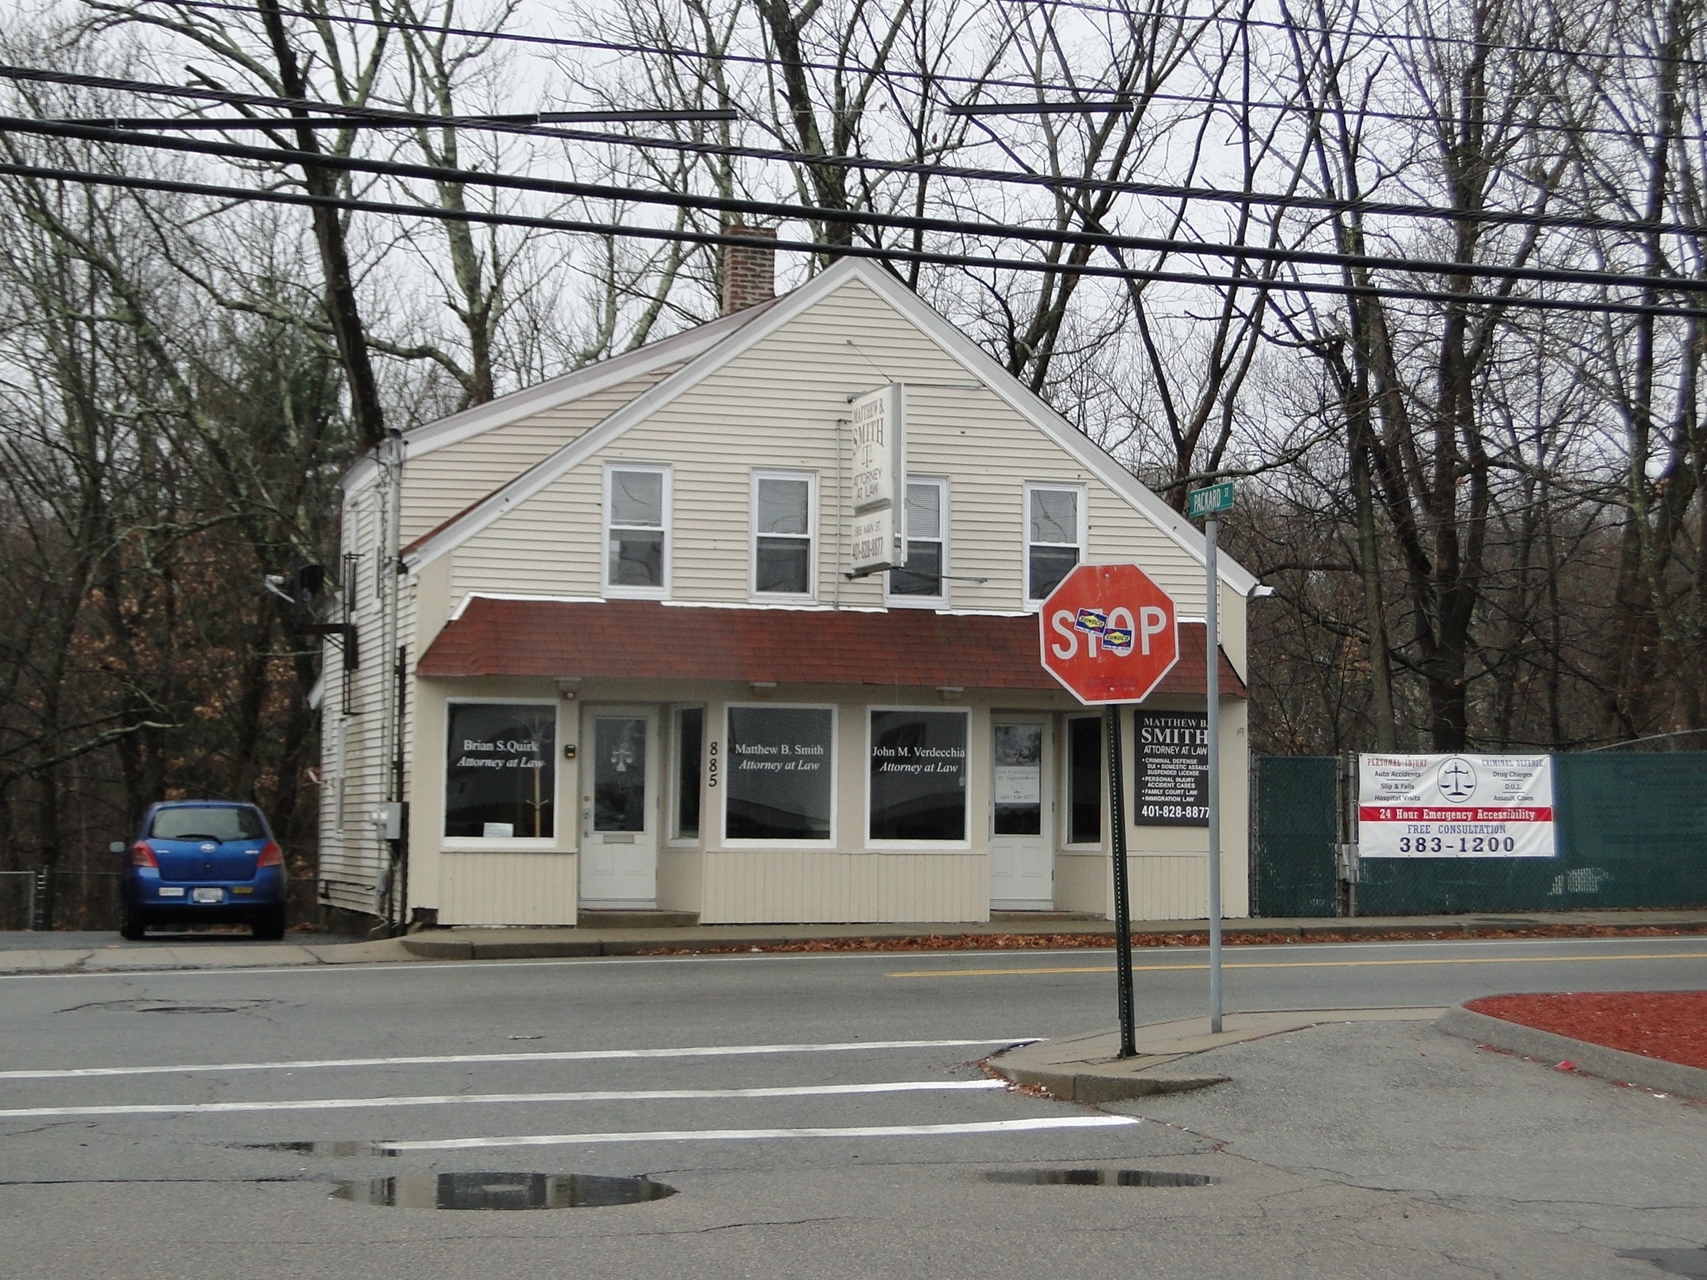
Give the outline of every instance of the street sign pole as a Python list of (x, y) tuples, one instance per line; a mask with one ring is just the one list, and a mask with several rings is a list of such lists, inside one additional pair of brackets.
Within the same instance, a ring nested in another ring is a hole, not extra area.
[(1212, 511), (1205, 522), (1206, 560), (1206, 618), (1207, 644), (1206, 665), (1208, 848), (1209, 936), (1210, 956), (1210, 1028), (1212, 1033), (1222, 1032), (1222, 995), (1221, 918), (1222, 914), (1218, 667), (1219, 663), (1217, 553), (1218, 520)]
[(1227, 480), (1187, 493), (1187, 516), (1205, 518), (1206, 615), (1206, 748), (1207, 762), (1209, 935), (1210, 939), (1210, 1032), (1219, 1033), (1222, 1029), (1221, 917), (1222, 913), (1220, 811), (1219, 708), (1218, 686), (1219, 664), (1217, 544), (1218, 513), (1232, 509), (1235, 503), (1234, 481)]
[(1115, 910), (1120, 1049), (1117, 1056), (1122, 1059), (1136, 1056), (1129, 886), (1126, 851), (1120, 703), (1109, 703), (1105, 710), (1108, 749), (1111, 837)]

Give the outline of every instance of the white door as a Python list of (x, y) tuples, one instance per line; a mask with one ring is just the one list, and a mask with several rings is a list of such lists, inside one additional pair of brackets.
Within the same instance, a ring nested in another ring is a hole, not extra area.
[(1047, 724), (1043, 718), (997, 717), (993, 723), (993, 765), (991, 860), (991, 907), (1002, 909), (1050, 909), (1053, 905), (1053, 854), (1049, 826), (1049, 805), (1045, 789), (1050, 772), (1044, 767), (1048, 743)]
[(600, 708), (587, 709), (581, 742), (590, 746), (590, 757), (582, 764), (583, 796), (581, 902), (588, 907), (655, 907), (658, 821), (658, 712), (652, 708)]

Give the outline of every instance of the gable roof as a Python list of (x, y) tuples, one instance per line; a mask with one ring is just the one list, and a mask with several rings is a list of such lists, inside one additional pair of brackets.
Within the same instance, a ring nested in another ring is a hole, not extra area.
[[(528, 416), (548, 411), (695, 358), (778, 301), (774, 299), (737, 313), (723, 316), (654, 342), (504, 395), (487, 402), (407, 430), (403, 434), (407, 460), (417, 458)], [(340, 481), (346, 495), (367, 485), (377, 474), (377, 464), (368, 456), (350, 467)]]
[[(802, 286), (766, 304), (724, 318), (730, 322), (701, 353), (576, 438), (415, 543), (404, 553), (405, 566), (415, 570), (447, 553), (626, 432), (853, 279), (858, 279), (932, 340), (995, 395), (1150, 520), (1158, 530), (1201, 563), (1206, 555), (1201, 533), (1038, 396), (1015, 379), (966, 335), (870, 260), (861, 258), (843, 258)], [(1259, 588), (1258, 579), (1224, 553), (1218, 559), (1218, 575), (1224, 584), (1247, 598)]]

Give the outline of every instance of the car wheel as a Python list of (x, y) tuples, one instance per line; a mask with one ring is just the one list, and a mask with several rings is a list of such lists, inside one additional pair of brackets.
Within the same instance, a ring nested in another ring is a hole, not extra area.
[(285, 930), (285, 911), (282, 905), (269, 909), (254, 920), (252, 927), (253, 938), (260, 940), (278, 941), (283, 938)]
[(119, 932), (122, 938), (133, 941), (143, 940), (145, 933), (145, 925), (142, 919), (131, 905), (127, 902), (123, 907)]

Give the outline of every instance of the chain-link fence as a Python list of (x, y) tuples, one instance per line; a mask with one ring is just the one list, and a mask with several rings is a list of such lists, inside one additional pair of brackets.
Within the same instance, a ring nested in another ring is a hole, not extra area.
[(93, 932), (118, 928), (122, 874), (115, 871), (90, 871), (40, 868), (26, 871), (0, 872), (0, 930), (25, 930), (42, 928), (45, 920), (50, 918), (53, 928)]
[[(1707, 908), (1707, 752), (1621, 753), (1596, 752), (1554, 756), (1556, 855), (1550, 858), (1361, 859), (1354, 909), (1360, 915), (1456, 914), (1594, 908)], [(1265, 917), (1336, 915), (1336, 829), (1340, 815), (1334, 757), (1269, 757), (1257, 759), (1252, 843), (1254, 912)]]

